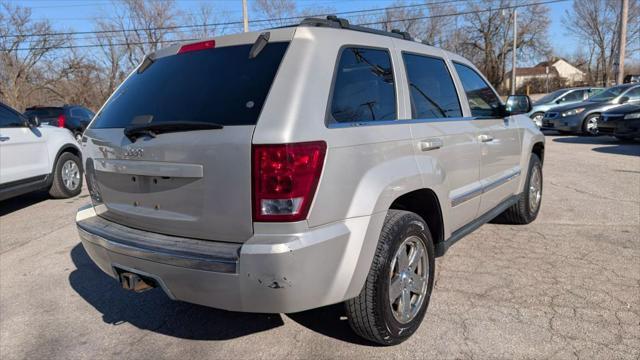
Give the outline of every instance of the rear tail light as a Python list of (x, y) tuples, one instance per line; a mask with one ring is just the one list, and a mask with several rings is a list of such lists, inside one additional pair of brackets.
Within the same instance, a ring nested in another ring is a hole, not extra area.
[(253, 145), (253, 200), (254, 204), (253, 219), (259, 222), (288, 222), (304, 220), (306, 218), (319, 181), (326, 151), (326, 143), (322, 141), (301, 143), (270, 145)]
[(65, 126), (65, 122), (66, 118), (64, 114), (60, 114), (57, 119), (58, 127), (63, 128)]
[(181, 46), (178, 52), (178, 54), (186, 53), (187, 52), (196, 51), (215, 48), (215, 40), (209, 40), (205, 41), (188, 44)]

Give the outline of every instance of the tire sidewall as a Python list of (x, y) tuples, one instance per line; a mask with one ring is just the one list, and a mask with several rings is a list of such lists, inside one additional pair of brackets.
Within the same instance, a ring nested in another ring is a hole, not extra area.
[[(72, 197), (77, 195), (81, 192), (83, 184), (83, 174), (82, 165), (80, 159), (75, 155), (66, 151), (65, 153), (61, 154), (56, 163), (55, 169), (54, 180), (52, 181), (58, 182), (59, 189), (63, 192), (66, 197)], [(76, 189), (71, 190), (66, 187), (62, 178), (62, 169), (64, 165), (68, 161), (73, 161), (79, 169), (80, 175), (79, 183)]]
[[(424, 318), (429, 304), (434, 282), (435, 270), (435, 252), (431, 236), (426, 224), (421, 218), (416, 215), (409, 213), (401, 218), (402, 225), (399, 230), (394, 232), (391, 237), (391, 246), (389, 246), (384, 265), (378, 278), (377, 288), (383, 290), (378, 292), (377, 299), (378, 309), (375, 310), (381, 315), (385, 329), (390, 336), (388, 340), (390, 344), (398, 343), (406, 339), (417, 330)], [(393, 315), (388, 295), (389, 287), (390, 268), (393, 258), (403, 241), (410, 236), (417, 236), (423, 243), (424, 247), (427, 251), (429, 267), (429, 276), (427, 284), (427, 290), (422, 307), (414, 319), (405, 324), (398, 322)]]
[[(524, 196), (524, 211), (526, 215), (528, 222), (532, 222), (536, 218), (539, 213), (542, 204), (544, 183), (544, 178), (542, 170), (542, 165), (540, 160), (536, 154), (532, 154), (530, 158), (527, 178), (523, 194)], [(533, 167), (538, 167), (539, 172), (541, 180), (540, 188), (541, 198), (539, 203), (535, 212), (531, 212), (529, 205), (530, 198), (529, 189), (533, 172)]]

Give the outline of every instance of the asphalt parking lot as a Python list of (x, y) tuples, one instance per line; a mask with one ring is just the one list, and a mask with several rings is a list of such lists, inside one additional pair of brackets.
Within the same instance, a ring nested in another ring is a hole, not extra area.
[(640, 359), (640, 144), (621, 144), (610, 137), (592, 138), (547, 136), (543, 205), (538, 220), (527, 226), (488, 224), (455, 245), (437, 264), (437, 280), (426, 319), (414, 337), (399, 346), (383, 348), (364, 342), (352, 334), (339, 305), (295, 314), (266, 315), (227, 312), (169, 300), (159, 289), (137, 295), (120, 289), (118, 284), (95, 267), (80, 245), (74, 224), (75, 210), (89, 201), (86, 192), (72, 200), (49, 200), (45, 194), (31, 194), (0, 203), (0, 359), (49, 358), (283, 358), (471, 358), (560, 358)]

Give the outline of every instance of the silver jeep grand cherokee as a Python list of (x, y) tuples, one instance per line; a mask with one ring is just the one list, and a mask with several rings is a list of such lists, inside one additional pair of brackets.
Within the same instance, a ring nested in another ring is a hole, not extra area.
[(84, 133), (82, 148), (92, 205), (79, 210), (76, 220), (82, 243), (94, 263), (128, 289), (140, 291), (159, 286), (170, 298), (233, 311), (288, 313), (344, 302), (351, 327), (362, 337), (386, 345), (401, 343), (416, 331), (424, 317), (434, 283), (435, 258), (443, 255), (452, 244), (491, 219), (521, 225), (535, 220), (541, 204), (544, 137), (525, 114), (530, 108), (528, 97), (511, 97), (504, 106), (492, 87), (471, 63), (460, 56), (411, 40), (407, 33), (387, 33), (351, 25), (345, 19), (306, 19), (299, 26), (227, 36), (169, 47), (149, 55), (113, 94)]

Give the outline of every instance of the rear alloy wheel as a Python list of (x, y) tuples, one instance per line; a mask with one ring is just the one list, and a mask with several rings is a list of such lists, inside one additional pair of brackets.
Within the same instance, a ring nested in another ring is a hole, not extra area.
[(583, 127), (583, 133), (587, 135), (596, 136), (599, 134), (598, 124), (600, 116), (601, 115), (595, 114), (591, 115), (590, 115), (584, 120)]
[(425, 315), (434, 283), (435, 252), (432, 238), (427, 225), (421, 217), (412, 212), (397, 210), (389, 210), (380, 237), (370, 270), (361, 293), (356, 297), (345, 302), (348, 319), (351, 327), (361, 337), (383, 345), (394, 345), (402, 342), (411, 336), (419, 327)]

